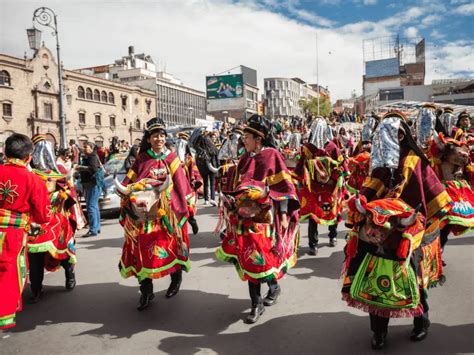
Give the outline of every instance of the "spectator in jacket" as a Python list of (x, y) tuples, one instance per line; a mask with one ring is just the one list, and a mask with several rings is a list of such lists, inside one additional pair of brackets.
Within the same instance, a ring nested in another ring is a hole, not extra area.
[(218, 167), (218, 151), (217, 149), (209, 137), (205, 135), (200, 135), (197, 139), (195, 144), (196, 154), (196, 164), (202, 177), (204, 185), (204, 190), (205, 206), (216, 206), (217, 202), (215, 200), (215, 173), (210, 170), (209, 165), (211, 165), (216, 168)]
[(80, 173), (80, 177), (86, 200), (87, 214), (88, 214), (89, 230), (83, 237), (90, 237), (97, 236), (100, 232), (100, 212), (98, 203), (101, 191), (100, 185), (98, 182), (98, 177), (100, 174), (101, 165), (93, 143), (88, 142), (84, 144), (84, 156), (81, 164), (76, 168)]

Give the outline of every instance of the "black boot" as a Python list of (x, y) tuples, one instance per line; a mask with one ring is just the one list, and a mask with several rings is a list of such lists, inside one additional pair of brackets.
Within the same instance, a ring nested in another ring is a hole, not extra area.
[(372, 349), (376, 350), (380, 350), (384, 348), (385, 346), (387, 333), (374, 333), (371, 342)]
[(75, 288), (76, 284), (75, 274), (74, 270), (74, 266), (67, 261), (64, 262), (66, 263), (61, 263), (65, 270), (65, 275), (66, 279), (65, 284), (65, 288), (68, 290), (72, 290)]
[(261, 315), (264, 313), (265, 309), (264, 305), (261, 303), (256, 304), (258, 305), (252, 305), (252, 308), (245, 320), (245, 323), (250, 324), (257, 322)]
[(153, 288), (153, 284), (151, 279), (147, 278), (140, 283), (140, 293), (141, 293), (138, 304), (137, 305), (137, 310), (141, 311), (145, 309), (149, 306), (151, 301), (154, 299)]
[(335, 247), (337, 244), (337, 230), (338, 224), (334, 224), (334, 225), (329, 226), (329, 246), (331, 247)]
[(29, 301), (30, 304), (35, 304), (39, 302), (42, 298), (43, 297), (43, 293), (41, 289), (39, 290), (33, 290), (32, 288), (32, 295)]
[(174, 296), (179, 292), (181, 283), (182, 281), (182, 271), (181, 269), (170, 275), (172, 280), (171, 283), (168, 289), (166, 294), (166, 298), (170, 298)]
[(277, 300), (281, 292), (281, 288), (279, 286), (276, 282), (277, 281), (268, 284), (270, 288), (263, 302), (264, 306), (271, 306), (277, 303)]
[(196, 220), (194, 216), (190, 216), (188, 220), (188, 221), (192, 228), (193, 234), (195, 235), (199, 232), (199, 228)]
[(318, 229), (317, 224), (314, 220), (310, 218), (308, 225), (308, 229), (309, 249), (308, 254), (314, 256), (318, 255)]
[(425, 339), (427, 337), (428, 333), (428, 329), (431, 323), (428, 317), (428, 313), (427, 312), (422, 315), (423, 316), (417, 317), (415, 317), (414, 322), (414, 328), (411, 334), (410, 339), (412, 341), (421, 341)]

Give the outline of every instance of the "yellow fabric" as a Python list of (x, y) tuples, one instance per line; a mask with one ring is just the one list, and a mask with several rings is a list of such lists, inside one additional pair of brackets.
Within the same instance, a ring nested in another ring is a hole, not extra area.
[(277, 184), (281, 182), (281, 181), (288, 180), (291, 184), (292, 180), (291, 174), (285, 171), (282, 171), (277, 174), (270, 176), (267, 177), (266, 180), (269, 186)]

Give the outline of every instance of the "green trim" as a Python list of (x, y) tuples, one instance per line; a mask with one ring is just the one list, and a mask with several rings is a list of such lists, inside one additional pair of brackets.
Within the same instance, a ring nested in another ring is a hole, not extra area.
[(357, 190), (348, 184), (345, 185), (347, 190), (351, 193), (353, 194), (357, 194), (358, 192), (358, 190)]
[(159, 268), (153, 269), (146, 268), (142, 267), (139, 273), (133, 265), (127, 268), (124, 265), (122, 260), (120, 260), (120, 273), (123, 278), (128, 278), (132, 276), (132, 275), (137, 277), (139, 281), (140, 281), (146, 278), (151, 278), (151, 274), (161, 273), (173, 267), (177, 264), (179, 264), (184, 267), (185, 272), (189, 272), (190, 268), (190, 262), (188, 257), (188, 261), (184, 261), (177, 259), (170, 263)]
[(185, 224), (188, 219), (188, 218), (184, 216), (183, 218), (182, 216), (182, 218), (178, 225), (179, 228), (182, 228), (184, 224)]
[[(339, 220), (339, 216), (332, 220), (325, 220), (315, 217), (317, 219), (316, 223), (321, 225), (330, 226), (339, 223), (338, 218)], [(312, 216), (314, 216), (314, 214), (313, 213), (309, 213), (303, 216), (300, 216), (300, 222), (304, 222), (305, 221)]]
[(0, 318), (0, 328), (6, 327), (10, 327), (16, 324), (15, 317), (16, 319), (16, 313), (13, 313), (13, 314), (5, 316)]
[(245, 276), (246, 275), (250, 276), (253, 279), (266, 279), (270, 280), (274, 278), (275, 273), (280, 273), (284, 269), (285, 274), (292, 268), (290, 259), (286, 259), (280, 266), (279, 268), (272, 268), (264, 272), (260, 273), (253, 273), (246, 270), (242, 268), (239, 262), (237, 257), (235, 255), (227, 254), (220, 246), (215, 252), (217, 259), (224, 262), (230, 262), (234, 265), (239, 276), (243, 281), (246, 281)]
[(39, 253), (48, 252), (53, 258), (57, 259), (54, 255), (59, 255), (67, 253), (69, 257), (69, 263), (71, 264), (75, 264), (77, 263), (77, 259), (76, 255), (70, 252), (69, 248), (63, 250), (57, 249), (54, 245), (52, 241), (47, 241), (47, 242), (36, 244), (32, 244), (28, 243), (27, 246), (27, 252), (30, 253)]
[(161, 151), (159, 158), (158, 156), (157, 152), (156, 154), (151, 148), (147, 150), (147, 152), (150, 156), (151, 157), (156, 160), (163, 160), (169, 155), (170, 151), (171, 150), (165, 149), (162, 153)]

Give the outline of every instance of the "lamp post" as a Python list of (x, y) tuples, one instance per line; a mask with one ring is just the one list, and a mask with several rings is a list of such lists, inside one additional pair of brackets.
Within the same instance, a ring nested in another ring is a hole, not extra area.
[(53, 29), (52, 35), (56, 38), (56, 43), (58, 67), (59, 97), (59, 112), (60, 118), (59, 122), (60, 128), (60, 144), (61, 148), (67, 148), (67, 143), (66, 126), (64, 110), (64, 98), (63, 75), (60, 54), (60, 49), (58, 33), (57, 16), (53, 10), (47, 7), (40, 7), (34, 11), (33, 18), (33, 28), (27, 29), (27, 34), (30, 48), (36, 51), (39, 49), (41, 40), (41, 31), (35, 28), (35, 22), (40, 25)]
[(317, 85), (317, 114), (319, 117), (320, 113), (320, 95), (319, 76), (319, 64), (318, 45), (318, 35), (316, 31), (316, 67)]

